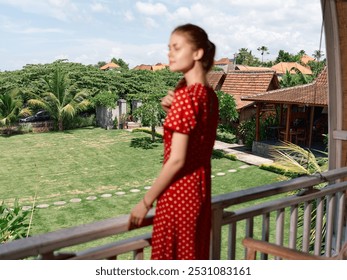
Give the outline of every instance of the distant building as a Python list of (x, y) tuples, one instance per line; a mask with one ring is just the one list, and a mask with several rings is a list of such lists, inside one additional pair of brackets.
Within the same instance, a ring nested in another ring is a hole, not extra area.
[(164, 69), (168, 67), (169, 67), (169, 65), (160, 63), (158, 63), (154, 65), (150, 65), (142, 64), (137, 66), (132, 69), (134, 70), (144, 70), (155, 71)]
[(215, 61), (214, 64), (215, 67), (219, 67), (219, 68), (223, 69), (224, 72), (228, 72), (229, 70), (233, 70), (233, 61), (228, 58), (222, 58), (220, 59)]
[(302, 56), (301, 61), (301, 62), (306, 65), (309, 63), (307, 62), (314, 61), (315, 61), (315, 58), (309, 56), (305, 54), (305, 55)]
[(161, 70), (169, 67), (169, 66), (168, 64), (158, 63), (152, 66), (153, 71)]
[(281, 62), (277, 64), (270, 68), (277, 72), (275, 73), (280, 76), (287, 74), (286, 73), (286, 71), (289, 71), (290, 74), (296, 74), (295, 70), (292, 68), (295, 68), (299, 70), (302, 74), (308, 75), (312, 75), (312, 72), (310, 68), (308, 67), (306, 67), (296, 62)]
[(139, 65), (133, 68), (135, 70), (147, 70), (151, 71), (153, 70), (152, 65), (140, 64), (142, 65)]
[(121, 67), (117, 64), (112, 62), (109, 63), (105, 64), (104, 66), (100, 67), (100, 69), (105, 71), (107, 70), (111, 70), (116, 69)]
[(226, 75), (224, 82), (220, 90), (233, 96), (235, 100), (237, 109), (240, 115), (239, 120), (241, 121), (250, 119), (255, 113), (254, 102), (250, 101), (245, 101), (241, 99), (241, 97), (250, 96), (260, 92), (265, 92), (279, 88), (279, 82), (277, 76), (273, 70), (267, 71), (244, 71), (236, 70), (234, 71), (229, 71)]

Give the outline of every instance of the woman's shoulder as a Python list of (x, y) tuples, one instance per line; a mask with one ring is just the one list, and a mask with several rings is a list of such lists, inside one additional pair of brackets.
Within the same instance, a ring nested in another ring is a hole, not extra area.
[(213, 91), (212, 87), (210, 85), (206, 85), (201, 83), (194, 83), (194, 84), (187, 86), (186, 87), (186, 91), (191, 94), (204, 94), (208, 92)]

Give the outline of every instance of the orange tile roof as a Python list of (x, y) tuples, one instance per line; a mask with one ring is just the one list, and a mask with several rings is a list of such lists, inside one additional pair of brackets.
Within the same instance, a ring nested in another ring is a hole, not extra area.
[(242, 96), (241, 99), (249, 102), (254, 101), (270, 103), (295, 104), (301, 105), (320, 106), (328, 106), (328, 89), (327, 72), (327, 68), (324, 69), (313, 83), (275, 90), (270, 91), (256, 94), (252, 96)]
[(120, 67), (118, 64), (111, 62), (106, 64), (103, 66), (99, 68), (102, 70), (106, 70), (118, 68)]
[(232, 95), (235, 99), (238, 110), (248, 106), (254, 102), (250, 101), (245, 101), (241, 100), (241, 96), (245, 96), (252, 95), (257, 92), (264, 92), (275, 89), (279, 88), (279, 84), (277, 76), (274, 71), (243, 71), (235, 70), (227, 73), (225, 80), (221, 89), (224, 92)]
[(167, 64), (158, 63), (152, 66), (152, 68), (153, 71), (161, 70), (166, 68), (170, 66)]
[(215, 90), (219, 91), (224, 81), (226, 75), (224, 72), (220, 71), (211, 71), (207, 74), (207, 78), (208, 82), (214, 90)]
[(248, 71), (274, 71), (271, 68), (267, 67), (257, 67), (245, 65), (236, 65), (235, 68), (235, 70)]
[(306, 64), (311, 61), (313, 61), (316, 59), (314, 58), (309, 56), (305, 54), (305, 55), (302, 56), (301, 61), (302, 63)]
[(305, 67), (300, 64), (296, 62), (281, 62), (271, 67), (277, 74), (282, 75), (286, 73), (286, 69), (287, 70), (292, 74), (293, 74), (297, 73), (293, 70), (291, 70), (293, 67), (299, 69), (302, 74), (311, 75), (312, 73), (311, 69), (307, 67)]
[(152, 66), (150, 65), (140, 64), (142, 65), (139, 65), (135, 67), (134, 66), (134, 70), (153, 70)]
[(215, 61), (214, 64), (217, 65), (228, 65), (230, 62), (229, 58), (222, 58), (220, 59)]

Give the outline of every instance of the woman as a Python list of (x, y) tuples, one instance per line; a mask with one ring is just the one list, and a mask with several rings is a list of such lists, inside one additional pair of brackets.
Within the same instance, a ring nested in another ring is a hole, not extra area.
[(171, 34), (169, 45), (169, 62), (170, 70), (183, 73), (184, 77), (178, 84), (174, 92), (170, 92), (162, 101), (162, 106), (168, 112), (164, 124), (164, 163), (158, 177), (139, 203), (132, 210), (129, 221), (131, 225), (136, 226), (140, 225), (154, 201), (157, 200), (152, 237), (152, 252), (151, 259), (208, 259), (211, 219), (211, 156), (215, 139), (218, 120), (218, 100), (214, 91), (207, 83), (207, 73), (213, 66), (215, 51), (215, 45), (209, 40), (205, 31), (196, 25), (188, 24), (177, 27)]

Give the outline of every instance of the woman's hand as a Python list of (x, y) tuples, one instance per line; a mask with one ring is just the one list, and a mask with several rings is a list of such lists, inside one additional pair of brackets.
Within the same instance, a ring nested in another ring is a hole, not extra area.
[(164, 111), (167, 112), (168, 112), (168, 111), (171, 106), (172, 102), (174, 98), (174, 91), (170, 90), (169, 90), (167, 94), (163, 99), (162, 97), (161, 104), (161, 105)]
[(145, 202), (143, 198), (132, 210), (130, 214), (130, 216), (128, 224), (128, 228), (131, 229), (135, 227), (137, 227), (141, 225), (146, 215), (150, 209), (150, 205), (149, 207)]

